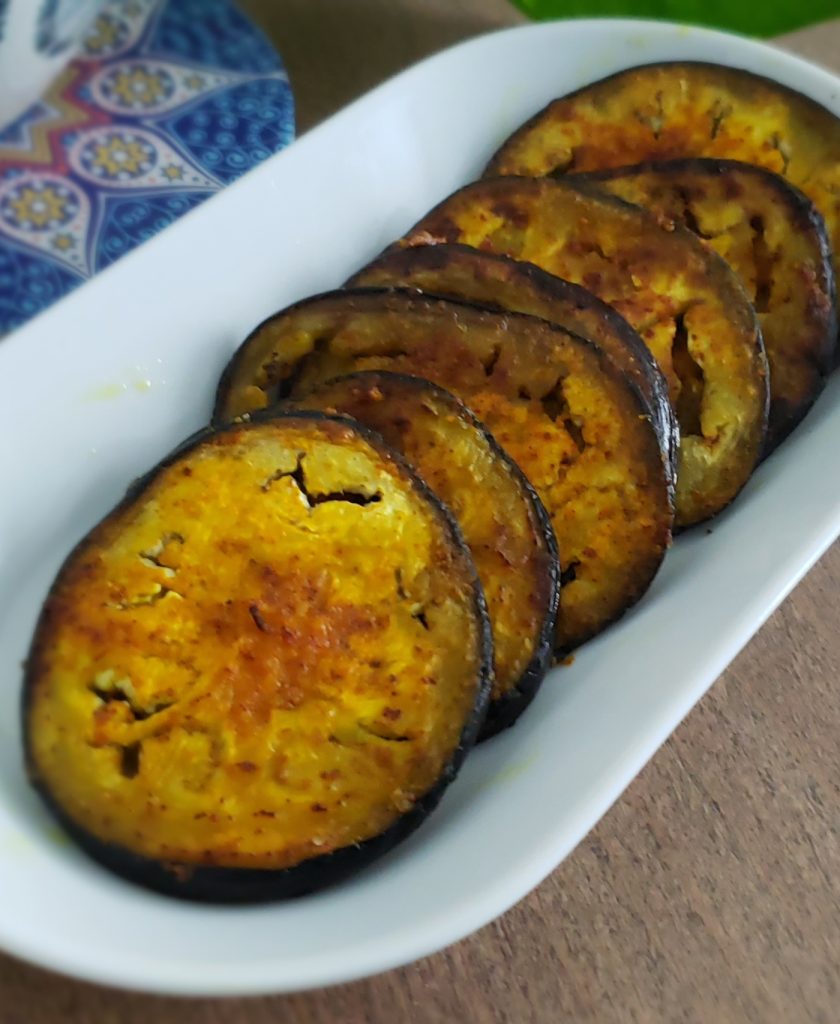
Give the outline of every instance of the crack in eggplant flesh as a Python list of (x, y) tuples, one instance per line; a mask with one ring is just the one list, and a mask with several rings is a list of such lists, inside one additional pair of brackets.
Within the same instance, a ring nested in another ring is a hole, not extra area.
[(122, 611), (130, 610), (134, 608), (153, 605), (164, 599), (171, 594), (177, 598), (182, 599), (182, 595), (177, 591), (167, 586), (163, 585), (158, 590), (151, 593), (137, 595), (136, 597), (123, 600), (114, 603), (109, 606)]
[(651, 115), (646, 115), (639, 111), (635, 111), (636, 119), (642, 124), (649, 127), (655, 140), (660, 138), (665, 122), (665, 116), (662, 91), (661, 90), (656, 93), (655, 98), (657, 109), (655, 113)]
[(752, 233), (752, 247), (755, 272), (755, 292), (753, 303), (757, 313), (761, 314), (769, 311), (772, 288), (772, 272), (774, 260), (773, 255), (766, 241), (764, 222), (762, 216), (756, 215), (751, 218), (749, 223)]
[(540, 402), (547, 417), (553, 421), (562, 425), (574, 444), (579, 454), (583, 453), (587, 446), (581, 427), (574, 420), (567, 400), (563, 391), (561, 378), (554, 387), (541, 398)]
[(388, 742), (395, 742), (399, 743), (412, 741), (412, 737), (408, 735), (393, 735), (378, 731), (371, 725), (360, 722), (357, 722), (358, 728), (363, 732), (377, 739)]
[(493, 373), (501, 355), (501, 345), (495, 345), (492, 349), (488, 359), (482, 363), (485, 376), (489, 378)]
[(138, 775), (140, 768), (140, 759), (142, 747), (140, 741), (135, 743), (120, 746), (120, 771), (123, 777), (131, 779)]
[(143, 721), (166, 710), (174, 705), (175, 701), (160, 701), (149, 707), (143, 707), (138, 704), (127, 690), (119, 682), (112, 688), (107, 688), (96, 683), (90, 684), (89, 690), (104, 703), (120, 702), (126, 704), (136, 722)]
[(703, 371), (691, 355), (688, 345), (688, 330), (685, 323), (687, 310), (683, 310), (674, 317), (675, 327), (672, 346), (673, 367), (681, 385), (675, 406), (678, 421), (683, 435), (702, 435), (701, 412), (704, 383)]
[(144, 565), (150, 568), (160, 569), (170, 578), (176, 575), (177, 569), (161, 561), (161, 556), (168, 545), (175, 543), (182, 545), (186, 542), (183, 535), (175, 531), (164, 534), (152, 548), (140, 552), (139, 556)]
[(307, 504), (311, 508), (330, 502), (343, 502), (357, 506), (364, 507), (381, 502), (382, 494), (378, 491), (369, 495), (362, 493), (348, 490), (318, 494), (310, 491), (306, 482), (303, 466), (305, 456), (299, 452), (294, 470), (278, 470), (266, 479), (261, 485), (261, 489), (264, 493), (269, 490), (273, 483), (285, 478), (291, 479), (298, 489)]
[(693, 208), (691, 204), (691, 198), (685, 188), (678, 188), (676, 192), (682, 206), (681, 219), (686, 228), (700, 238), (708, 241), (716, 237), (714, 234), (709, 234), (703, 231), (700, 226)]
[(561, 587), (564, 587), (575, 581), (577, 577), (577, 570), (581, 563), (579, 560), (574, 559), (569, 562), (568, 566), (561, 571), (560, 578)]
[(719, 134), (724, 123), (732, 112), (731, 106), (724, 106), (718, 101), (710, 112), (711, 127), (710, 134), (710, 139), (715, 140)]
[(309, 365), (316, 361), (327, 351), (330, 341), (329, 336), (320, 336), (313, 340), (310, 351), (297, 362), (288, 376), (282, 377), (280, 373), (278, 361), (279, 356), (277, 352), (272, 352), (262, 365), (261, 369), (265, 379), (264, 391), (269, 397), (269, 401), (285, 398), (291, 394), (305, 373)]
[(428, 631), (430, 627), (424, 608), (422, 608), (417, 611), (412, 613), (412, 618), (419, 622), (424, 629)]

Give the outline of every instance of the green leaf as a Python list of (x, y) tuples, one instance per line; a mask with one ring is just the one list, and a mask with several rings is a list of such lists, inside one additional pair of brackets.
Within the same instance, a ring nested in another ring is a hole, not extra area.
[(538, 19), (587, 16), (591, 17), (614, 16), (660, 18), (727, 29), (751, 35), (772, 36), (796, 29), (840, 14), (840, 0), (749, 0), (587, 0), (514, 0), (528, 16)]

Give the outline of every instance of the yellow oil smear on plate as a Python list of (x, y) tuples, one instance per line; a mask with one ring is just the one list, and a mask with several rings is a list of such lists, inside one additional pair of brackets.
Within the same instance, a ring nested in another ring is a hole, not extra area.
[[(109, 382), (96, 386), (84, 394), (83, 399), (87, 401), (108, 401), (118, 399), (133, 391), (140, 393), (147, 393), (152, 390), (155, 382), (142, 367), (135, 367), (132, 375), (125, 380)], [(166, 383), (161, 380), (157, 383)]]
[(0, 834), (0, 849), (4, 854), (18, 856), (24, 856), (29, 854), (35, 849), (35, 845), (29, 837), (23, 833), (18, 831), (10, 830)]
[(497, 772), (485, 778), (477, 788), (478, 793), (491, 787), (510, 782), (522, 776), (536, 763), (538, 752), (532, 752), (528, 757), (506, 765)]
[(121, 397), (127, 390), (127, 386), (123, 383), (107, 383), (92, 389), (84, 395), (84, 399), (90, 401), (101, 401), (112, 400)]
[[(23, 857), (32, 854), (38, 847), (31, 837), (23, 832), (11, 829), (0, 834), (0, 850), (4, 854)], [(43, 830), (42, 835), (51, 845), (60, 846), (71, 846), (71, 840), (65, 831), (57, 825), (49, 825)]]

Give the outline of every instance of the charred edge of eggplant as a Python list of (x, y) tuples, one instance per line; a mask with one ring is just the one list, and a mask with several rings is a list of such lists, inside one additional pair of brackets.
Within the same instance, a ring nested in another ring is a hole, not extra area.
[(761, 438), (756, 459), (745, 479), (725, 504), (721, 505), (708, 515), (689, 524), (680, 524), (675, 521), (673, 535), (676, 537), (705, 525), (729, 508), (742, 492), (756, 470), (768, 455), (768, 430), (770, 406), (770, 374), (761, 327), (751, 304), (740, 282), (722, 258), (709, 249), (708, 254), (725, 267), (730, 277), (734, 278), (733, 285), (743, 293), (753, 317), (755, 345), (759, 353), (759, 357), (763, 365), (763, 378), (765, 382), (763, 410), (760, 426)]
[[(459, 242), (408, 246), (392, 245), (348, 280), (344, 288), (351, 289), (361, 287), (354, 282), (370, 269), (389, 264), (400, 265), (402, 259), (407, 263), (425, 256), (425, 262), (432, 270), (445, 266), (447, 252), (467, 255), (480, 254), (482, 258), (503, 265), (513, 264), (536, 290), (546, 295), (550, 300), (567, 301), (579, 307), (589, 308), (607, 323), (611, 332), (619, 338), (628, 350), (637, 370), (636, 380), (651, 415), (651, 421), (662, 439), (663, 448), (668, 451), (672, 477), (676, 478), (679, 450), (679, 427), (668, 395), (667, 384), (656, 361), (638, 333), (617, 310), (583, 286), (550, 273), (530, 262), (492, 253), (486, 253)], [(474, 302), (442, 287), (431, 291), (415, 288), (420, 294), (463, 302)], [(514, 312), (503, 305), (483, 300), (481, 305), (490, 310), (505, 313)], [(438, 250), (438, 259), (433, 255)]]
[(532, 657), (515, 686), (496, 699), (489, 702), (484, 722), (477, 740), (482, 742), (512, 726), (534, 699), (552, 662), (555, 631), (560, 604), (561, 586), (560, 580), (561, 572), (558, 544), (550, 517), (535, 489), (514, 460), (506, 454), (487, 427), (467, 408), (468, 417), (483, 434), (492, 452), (503, 461), (525, 497), (534, 520), (533, 526), (543, 542), (547, 556), (546, 583), (548, 594), (545, 614), (537, 634)]
[[(675, 433), (669, 438), (663, 437), (656, 427), (656, 419), (636, 381), (619, 368), (596, 343), (564, 327), (528, 314), (509, 312), (504, 315), (514, 320), (538, 320), (550, 330), (572, 338), (595, 353), (605, 373), (617, 375), (629, 387), (642, 414), (652, 428), (662, 466), (668, 504), (673, 515), (675, 501), (676, 475), (674, 470)], [(324, 293), (296, 304), (269, 317), (267, 322), (302, 307), (307, 304), (328, 298), (347, 296), (373, 296), (394, 297), (403, 302), (416, 302), (427, 309), (444, 306), (467, 307), (480, 312), (498, 312), (478, 304), (427, 296), (416, 289), (402, 288), (366, 288)], [(646, 586), (641, 589), (616, 616), (597, 630), (579, 639), (573, 646), (557, 647), (554, 652), (556, 658), (562, 658), (602, 631), (618, 619), (639, 601), (657, 573), (668, 547), (667, 542), (663, 547), (659, 560)], [(671, 534), (676, 533), (672, 518)], [(630, 204), (621, 204), (639, 210)], [(667, 421), (671, 422), (670, 411)]]
[(826, 223), (821, 213), (806, 195), (785, 179), (764, 168), (755, 168), (763, 175), (782, 183), (789, 198), (789, 207), (802, 229), (811, 232), (818, 241), (819, 251), (819, 263), (818, 274), (829, 305), (823, 340), (818, 359), (814, 364), (816, 383), (809, 399), (792, 408), (786, 410), (787, 420), (781, 429), (768, 433), (762, 461), (766, 459), (788, 438), (804, 419), (825, 388), (833, 370), (840, 366), (840, 325), (837, 306), (837, 276), (835, 272), (834, 251)]
[(798, 188), (787, 179), (765, 167), (734, 159), (714, 157), (682, 157), (673, 159), (651, 160), (608, 168), (573, 173), (551, 172), (546, 176), (556, 180), (565, 180), (571, 183), (594, 183), (641, 174), (676, 172), (695, 172), (721, 179), (731, 172), (762, 180), (763, 184), (770, 187), (784, 204), (797, 226), (818, 235), (821, 247), (832, 251), (824, 219), (810, 199)]
[[(515, 187), (538, 191), (544, 187), (545, 178), (536, 178), (525, 175), (495, 175), (466, 184), (443, 200), (411, 227), (404, 236), (385, 250), (382, 257), (407, 248), (417, 248), (430, 244), (455, 244), (444, 240), (438, 243), (423, 242), (420, 246), (412, 243), (413, 233), (427, 231), (424, 225), (438, 216), (457, 198), (474, 190), (496, 186), (504, 189)], [(675, 481), (679, 455), (679, 428), (661, 372), (649, 375), (658, 381), (656, 405), (639, 390), (637, 382), (632, 381), (648, 411), (668, 461), (673, 481)], [(586, 199), (594, 200), (623, 212), (641, 216), (659, 227), (653, 215), (637, 205), (599, 190), (594, 186), (577, 187), (560, 179), (550, 178), (551, 187), (561, 187)], [(646, 365), (655, 361), (643, 341), (633, 327), (627, 324), (648, 355), (641, 357)], [(686, 228), (676, 227), (675, 231), (690, 239), (692, 245), (700, 246), (698, 240)], [(732, 274), (728, 267), (724, 264), (727, 273)], [(744, 299), (748, 304), (748, 298), (744, 292)], [(613, 310), (616, 317), (621, 316)]]
[[(29, 781), (64, 829), (91, 858), (128, 881), (170, 896), (195, 901), (222, 903), (262, 902), (300, 896), (345, 880), (394, 848), (418, 828), (438, 804), (448, 785), (455, 779), (469, 751), (475, 745), (485, 719), (493, 683), (493, 640), (485, 596), (469, 551), (454, 516), (400, 454), (388, 447), (380, 436), (351, 418), (307, 411), (284, 413), (271, 408), (217, 428), (205, 426), (184, 440), (147, 473), (129, 485), (126, 496), (75, 545), (54, 578), (35, 628), (26, 663), (21, 700), (21, 715), (25, 768)], [(29, 714), (34, 688), (33, 672), (42, 627), (46, 626), (48, 600), (77, 555), (82, 551), (94, 529), (135, 502), (162, 471), (207, 440), (219, 434), (236, 431), (249, 425), (282, 420), (328, 422), (351, 430), (398, 467), (401, 475), (431, 506), (446, 530), (448, 541), (471, 571), (470, 588), (479, 629), (475, 700), (460, 735), (457, 746), (432, 787), (384, 831), (359, 843), (308, 859), (284, 869), (210, 867), (186, 863), (160, 861), (97, 838), (67, 814), (38, 775), (30, 743)]]
[[(824, 282), (824, 288), (830, 307), (826, 328), (826, 336), (819, 365), (821, 380), (820, 390), (814, 397), (814, 401), (825, 386), (831, 373), (840, 363), (840, 327), (837, 304), (838, 297), (834, 250), (825, 220), (815, 205), (798, 189), (787, 183), (791, 191), (797, 198), (797, 206), (798, 214), (806, 228), (813, 231), (819, 242), (820, 258), (819, 272)], [(803, 412), (803, 417), (810, 408), (810, 404)]]
[[(501, 696), (489, 701), (485, 721), (476, 742), (481, 742), (513, 725), (534, 698), (552, 661), (554, 636), (561, 592), (559, 555), (556, 537), (549, 515), (537, 493), (518, 465), (501, 447), (490, 430), (458, 397), (435, 383), (411, 374), (375, 370), (354, 372), (326, 381), (324, 386), (340, 382), (370, 382), (382, 378), (431, 394), (444, 405), (450, 405), (483, 437), (494, 458), (500, 462), (526, 500), (529, 510), (532, 528), (541, 540), (547, 563), (546, 588), (547, 596), (545, 613), (536, 634), (533, 654), (516, 684)], [(306, 402), (305, 394), (299, 401)]]
[(101, 841), (81, 827), (55, 802), (46, 788), (34, 783), (36, 789), (62, 827), (84, 853), (125, 880), (171, 897), (198, 902), (238, 904), (266, 902), (303, 896), (345, 881), (389, 852), (416, 830), (436, 807), (448, 785), (456, 778), (467, 749), (451, 759), (436, 783), (386, 830), (363, 842), (305, 860), (294, 866), (283, 869), (231, 868), (198, 866), (175, 862), (167, 863), (140, 855), (126, 848)]
[[(554, 662), (560, 661), (603, 632), (618, 621), (638, 603), (647, 591), (658, 573), (672, 539), (676, 532), (674, 521), (676, 481), (675, 452), (678, 448), (678, 428), (675, 423), (675, 434), (671, 438), (671, 442), (661, 436), (644, 395), (635, 380), (624, 372), (595, 342), (568, 329), (560, 327), (549, 321), (544, 321), (552, 329), (570, 336), (579, 344), (583, 344), (595, 353), (604, 376), (617, 376), (629, 387), (646, 420), (652, 428), (662, 468), (668, 507), (671, 514), (670, 536), (663, 546), (650, 577), (638, 593), (632, 595), (625, 605), (610, 619), (600, 624), (598, 628), (578, 638), (574, 644), (553, 646)], [(560, 613), (562, 614), (562, 583)], [(671, 410), (670, 403), (666, 396), (665, 400)], [(528, 316), (514, 313), (510, 316)]]
[[(569, 329), (529, 314), (514, 312), (505, 312), (507, 317), (526, 320), (540, 320), (552, 331), (571, 337), (577, 343), (594, 352), (604, 375), (619, 377), (631, 391), (643, 415), (653, 430), (662, 467), (669, 509), (673, 517), (675, 509), (676, 475), (673, 451), (678, 448), (678, 429), (667, 396), (663, 400), (668, 403), (669, 421), (674, 422), (677, 441), (670, 443), (660, 435), (647, 401), (636, 380), (629, 376), (609, 357), (597, 343)], [(670, 542), (664, 545), (650, 578), (644, 586), (613, 617), (578, 639), (574, 644), (554, 647), (554, 661), (559, 661), (576, 651), (587, 642), (599, 635), (618, 621), (639, 602), (649, 588), (660, 568)], [(458, 302), (457, 305), (468, 305), (485, 312), (485, 307), (475, 303)], [(672, 518), (671, 538), (678, 532)], [(439, 301), (450, 303), (454, 300), (445, 299)], [(562, 586), (560, 612), (562, 613)], [(426, 295), (415, 291), (414, 295)], [(394, 289), (394, 291), (407, 291), (404, 289)]]
[(631, 66), (590, 82), (565, 94), (555, 97), (543, 106), (504, 139), (494, 152), (487, 164), (482, 177), (492, 178), (500, 175), (497, 166), (502, 152), (512, 143), (533, 130), (556, 103), (576, 100), (591, 89), (602, 86), (647, 69), (671, 69), (687, 68), (720, 72), (740, 77), (747, 83), (757, 83), (776, 91), (806, 106), (812, 112), (836, 121), (840, 132), (840, 118), (826, 107), (806, 95), (767, 76), (757, 74), (746, 69), (711, 62), (695, 61), (654, 61), (648, 63)]
[[(242, 357), (255, 337), (275, 321), (327, 300), (349, 299), (348, 309), (352, 309), (352, 300), (357, 297), (362, 298), (378, 295), (384, 298), (402, 294), (409, 297), (416, 298), (423, 295), (417, 289), (385, 287), (362, 287), (350, 289), (332, 289), (302, 298), (272, 313), (257, 324), (237, 347), (223, 369), (216, 389), (210, 423), (211, 428), (220, 429), (231, 421), (224, 408), (232, 387), (232, 378), (237, 371)], [(269, 407), (288, 397), (290, 390), (289, 382), (285, 387), (278, 386), (268, 402)], [(256, 415), (256, 411), (247, 414), (252, 417)]]
[(674, 523), (673, 535), (676, 537), (705, 525), (731, 507), (749, 482), (752, 476), (768, 454), (768, 429), (770, 405), (769, 368), (761, 328), (756, 317), (755, 324), (755, 338), (760, 351), (764, 369), (763, 377), (765, 381), (763, 414), (761, 425), (761, 441), (756, 459), (749, 473), (738, 488), (731, 496), (727, 502), (702, 518), (687, 524)]
[(567, 174), (549, 173), (549, 177), (592, 185), (636, 174), (654, 173), (668, 170), (706, 173), (718, 177), (734, 172), (756, 178), (772, 188), (788, 210), (793, 225), (816, 239), (819, 251), (818, 282), (826, 296), (829, 306), (821, 348), (813, 365), (817, 383), (809, 398), (797, 406), (785, 406), (784, 421), (774, 429), (769, 425), (762, 460), (767, 458), (793, 431), (804, 418), (826, 385), (832, 370), (840, 361), (840, 347), (838, 341), (837, 294), (832, 245), (824, 218), (812, 201), (791, 182), (767, 168), (737, 160), (709, 157), (687, 157), (672, 160), (648, 161), (600, 170)]
[[(751, 472), (757, 467), (764, 455), (766, 449), (770, 399), (769, 372), (763, 336), (757, 315), (742, 283), (727, 262), (711, 249), (703, 245), (689, 229), (681, 225), (675, 225), (667, 233), (670, 237), (684, 240), (706, 263), (710, 279), (719, 283), (725, 294), (727, 309), (730, 305), (740, 314), (737, 321), (739, 327), (750, 331), (754, 340), (753, 346), (762, 365), (765, 383), (763, 412), (760, 425), (761, 441), (757, 458)], [(659, 231), (663, 231), (654, 215), (638, 205), (599, 190), (594, 184), (575, 184), (565, 176), (558, 178), (533, 178), (509, 175), (485, 180), (482, 184), (491, 185), (495, 182), (530, 182), (529, 187), (540, 188), (542, 182), (547, 180), (587, 199), (650, 222)], [(727, 503), (711, 515), (686, 527), (676, 527), (675, 534), (707, 522), (731, 503), (742, 488)], [(741, 486), (746, 485), (749, 475)]]
[[(254, 329), (236, 351), (224, 373), (217, 394), (217, 406), (220, 410), (225, 402), (229, 381), (247, 345), (269, 323), (326, 300), (348, 300), (352, 309), (352, 299), (390, 298), (409, 307), (415, 302), (423, 310), (468, 308), (475, 312), (498, 314), (498, 310), (479, 303), (429, 295), (415, 288), (403, 287), (366, 287), (333, 290), (303, 299), (269, 316)], [(503, 314), (514, 321), (539, 321), (552, 331), (571, 337), (595, 352), (600, 362), (609, 368), (609, 372), (619, 374), (631, 389), (644, 415), (654, 430), (666, 475), (669, 498), (673, 506), (676, 481), (676, 461), (679, 444), (679, 431), (667, 394), (662, 390), (659, 409), (652, 408), (648, 398), (641, 389), (638, 382), (623, 371), (596, 342), (572, 330), (531, 314), (509, 311)], [(272, 405), (290, 396), (290, 386), (287, 381), (285, 387), (278, 387), (272, 398)], [(646, 217), (651, 216), (635, 205), (616, 200), (619, 205), (641, 213)], [(227, 422), (226, 417), (221, 416), (220, 420), (211, 426), (220, 427)], [(726, 274), (731, 276), (731, 271), (719, 257), (715, 257), (725, 269)], [(696, 239), (685, 229), (675, 229), (682, 231), (696, 243)], [(604, 199), (603, 193), (595, 193), (598, 199)], [(532, 182), (536, 179), (524, 178), (520, 180)], [(252, 418), (258, 413), (249, 413)]]

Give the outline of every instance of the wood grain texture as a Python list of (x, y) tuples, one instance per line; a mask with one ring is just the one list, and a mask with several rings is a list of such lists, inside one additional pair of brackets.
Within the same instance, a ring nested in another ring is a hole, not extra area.
[(298, 132), (303, 132), (365, 92), (420, 59), (460, 40), (527, 20), (506, 0), (240, 0), (240, 6), (264, 28), (283, 54), (295, 96)]
[[(162, 999), (118, 993), (66, 980), (0, 956), (0, 1024), (387, 1024), (463, 1021), (472, 1024), (554, 1024), (558, 1022), (666, 1024), (837, 1022), (840, 919), (840, 639), (835, 613), (840, 601), (840, 545), (834, 546), (748, 646), (595, 830), (543, 885), (505, 916), (443, 953), (368, 981), (291, 997), (226, 1001)], [(500, 0), (248, 0), (242, 4), (261, 20), (283, 48), (295, 84), (303, 125), (308, 126), (376, 81), (437, 47), (519, 17)], [(840, 67), (839, 24), (786, 37), (786, 44), (825, 64)]]

